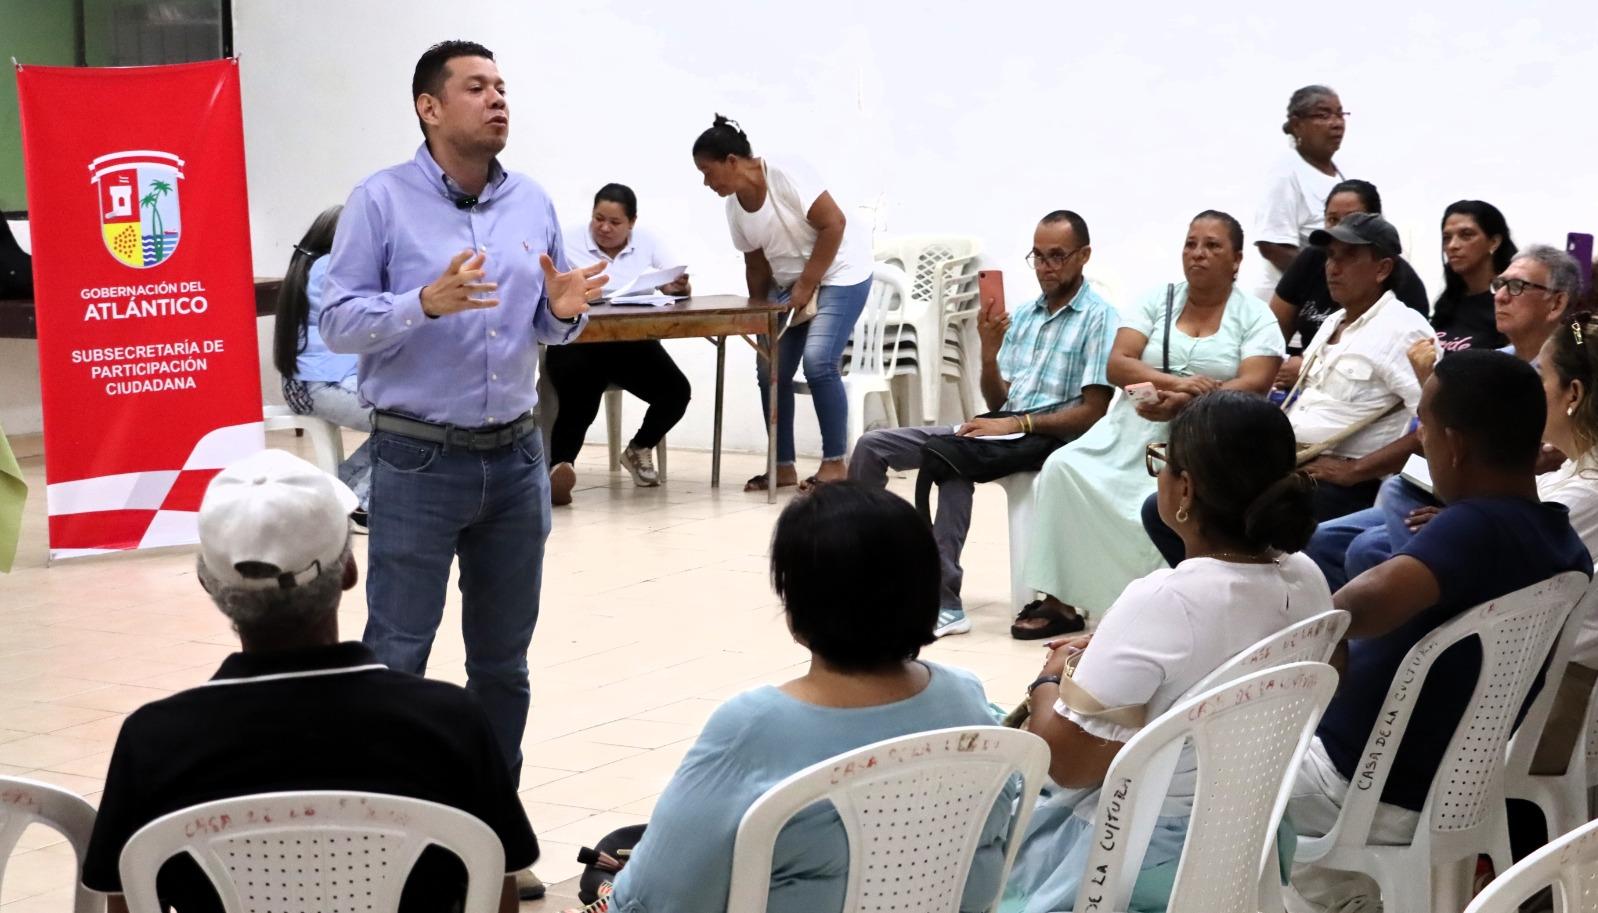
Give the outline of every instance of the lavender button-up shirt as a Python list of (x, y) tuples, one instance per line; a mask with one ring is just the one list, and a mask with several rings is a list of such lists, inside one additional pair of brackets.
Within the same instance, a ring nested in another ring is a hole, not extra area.
[[(372, 406), (433, 422), (471, 428), (507, 423), (536, 405), (537, 343), (561, 344), (579, 335), (587, 318), (570, 325), (554, 316), (548, 307), (539, 255), (547, 252), (562, 272), (568, 268), (555, 209), (547, 193), (535, 181), (496, 166), (475, 204), (462, 209), (456, 203), (466, 195), (442, 172), (424, 142), (412, 161), (371, 174), (354, 189), (344, 207), (329, 260), (325, 306), (318, 326), (331, 351), (357, 354), (360, 397)], [(498, 282), (499, 306), (429, 318), (420, 307), (420, 289), (436, 280), (457, 252), (485, 248), (485, 281)]]

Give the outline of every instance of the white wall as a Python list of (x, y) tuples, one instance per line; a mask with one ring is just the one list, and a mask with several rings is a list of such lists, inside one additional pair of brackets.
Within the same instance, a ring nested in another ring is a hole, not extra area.
[[(1387, 2), (1348, 0), (1333, 6), (1247, 2), (1208, 7), (1165, 0), (1131, 3), (1018, 2), (987, 7), (955, 2), (645, 3), (394, 0), (236, 0), (236, 45), (241, 57), (256, 272), (277, 273), (312, 216), (372, 170), (410, 157), (419, 137), (407, 98), (413, 60), (431, 41), (452, 37), (477, 39), (495, 50), (509, 85), (514, 123), (505, 163), (544, 182), (568, 220), (582, 219), (595, 188), (614, 179), (638, 190), (642, 222), (671, 238), (703, 292), (741, 290), (741, 265), (728, 240), (720, 202), (700, 186), (687, 150), (717, 110), (741, 120), (760, 152), (799, 154), (812, 162), (846, 203), (883, 202), (880, 220), (888, 232), (957, 232), (982, 237), (993, 265), (1006, 271), (1012, 300), (1032, 292), (1022, 256), (1037, 216), (1058, 206), (1077, 209), (1092, 227), (1095, 254), (1088, 270), (1127, 295), (1178, 276), (1181, 236), (1192, 213), (1214, 206), (1250, 222), (1263, 170), (1287, 148), (1279, 128), (1288, 93), (1302, 83), (1329, 82), (1353, 113), (1340, 163), (1346, 174), (1376, 181), (1430, 288), (1438, 283), (1436, 227), (1443, 206), (1460, 197), (1486, 198), (1504, 209), (1519, 242), (1552, 241), (1598, 224), (1598, 172), (1587, 164), (1598, 137), (1587, 88), (1598, 29), (1586, 2)], [(729, 346), (728, 446), (763, 447), (748, 346)], [(708, 446), (714, 350), (702, 341), (669, 344), (695, 385), (696, 399), (673, 441)], [(815, 423), (801, 397), (800, 449), (817, 450)], [(0, 366), (0, 386), (15, 372)]]

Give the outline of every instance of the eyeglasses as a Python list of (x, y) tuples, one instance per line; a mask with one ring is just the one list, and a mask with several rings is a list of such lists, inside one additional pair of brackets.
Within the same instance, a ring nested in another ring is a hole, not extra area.
[(1494, 293), (1507, 288), (1511, 297), (1519, 297), (1528, 287), (1551, 293), (1555, 291), (1547, 286), (1517, 278), (1505, 278), (1500, 276), (1492, 279), (1489, 285), (1490, 290)]
[(1158, 477), (1166, 465), (1172, 465), (1168, 452), (1168, 444), (1164, 442), (1152, 442), (1146, 446), (1145, 459), (1146, 470), (1151, 477)]
[(1034, 249), (1026, 255), (1025, 261), (1030, 268), (1036, 269), (1040, 260), (1043, 264), (1055, 268), (1061, 267), (1074, 255), (1085, 248), (1080, 247), (1071, 251), (1060, 253), (1043, 253)]
[(1326, 110), (1316, 110), (1299, 116), (1307, 120), (1323, 123), (1334, 121), (1345, 121), (1352, 113), (1345, 110), (1338, 110), (1334, 111)]

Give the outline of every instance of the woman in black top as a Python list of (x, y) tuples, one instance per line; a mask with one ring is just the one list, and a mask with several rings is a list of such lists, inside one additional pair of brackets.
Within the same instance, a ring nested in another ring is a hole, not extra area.
[(1504, 216), (1494, 205), (1478, 200), (1460, 200), (1446, 208), (1442, 222), (1442, 248), (1444, 260), (1445, 289), (1437, 300), (1432, 316), (1432, 324), (1445, 351), (1473, 348), (1503, 348), (1508, 340), (1496, 329), (1491, 281), (1506, 268), (1517, 252)]
[[(1284, 273), (1269, 304), (1281, 324), (1289, 353), (1279, 372), (1276, 387), (1289, 390), (1296, 380), (1302, 364), (1301, 352), (1310, 342), (1326, 318), (1342, 308), (1331, 298), (1325, 275), (1326, 253), (1325, 248), (1309, 245), (1300, 251)], [(1335, 226), (1348, 216), (1360, 212), (1378, 214), (1382, 212), (1381, 198), (1375, 185), (1363, 180), (1351, 179), (1335, 184), (1327, 198), (1324, 215), (1327, 228)], [(1387, 285), (1404, 304), (1424, 315), (1428, 313), (1428, 298), (1423, 282), (1407, 262), (1399, 256)]]

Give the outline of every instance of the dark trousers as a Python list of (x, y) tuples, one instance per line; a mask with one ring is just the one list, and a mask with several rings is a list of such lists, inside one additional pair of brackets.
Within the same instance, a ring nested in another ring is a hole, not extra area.
[[(1382, 480), (1372, 480), (1351, 486), (1334, 485), (1323, 481), (1317, 483), (1314, 497), (1317, 524), (1349, 515), (1373, 506)], [(1180, 537), (1165, 524), (1157, 513), (1157, 494), (1148, 496), (1142, 507), (1141, 514), (1143, 526), (1150, 539), (1170, 566), (1174, 567), (1185, 558), (1185, 547)]]
[(638, 450), (653, 448), (684, 415), (691, 396), (691, 385), (658, 341), (577, 344), (548, 347), (545, 356), (545, 371), (558, 396), (558, 409), (551, 433), (551, 465), (576, 460), (587, 431), (598, 412), (605, 390), (613, 383), (649, 404), (642, 423), (628, 445)]

